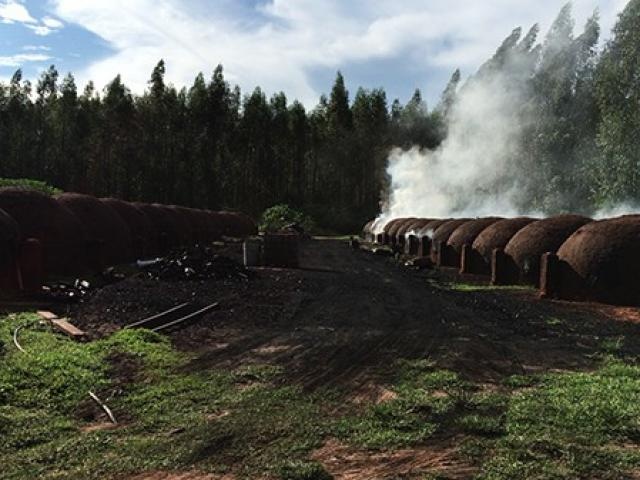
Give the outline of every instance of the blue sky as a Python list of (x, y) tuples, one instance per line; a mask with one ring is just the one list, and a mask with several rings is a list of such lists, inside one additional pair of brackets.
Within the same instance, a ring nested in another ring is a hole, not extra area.
[[(63, 74), (73, 72), (81, 88), (91, 79), (100, 89), (118, 73), (126, 83), (134, 92), (142, 93), (153, 66), (163, 57), (167, 65), (167, 80), (178, 86), (189, 85), (199, 71), (209, 74), (218, 63), (223, 63), (228, 80), (240, 85), (245, 94), (259, 84), (268, 94), (283, 90), (290, 99), (298, 98), (309, 107), (313, 107), (321, 93), (329, 91), (337, 70), (342, 70), (353, 96), (358, 85), (368, 88), (384, 87), (390, 100), (400, 98), (404, 103), (418, 87), (430, 104), (435, 103), (452, 72), (459, 67), (467, 76), (490, 56), (501, 41), (517, 25), (526, 29), (538, 21), (544, 32), (566, 0), (145, 0), (0, 0), (0, 80), (7, 80), (19, 66), (27, 78), (34, 79), (52, 63)], [(574, 0), (573, 5), (578, 31), (595, 8), (599, 8), (605, 38), (627, 0)]]

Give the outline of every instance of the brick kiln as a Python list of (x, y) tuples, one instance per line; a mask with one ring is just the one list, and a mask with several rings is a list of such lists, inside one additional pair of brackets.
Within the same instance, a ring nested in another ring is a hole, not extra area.
[(150, 220), (154, 226), (157, 237), (155, 241), (158, 246), (158, 250), (159, 254), (167, 253), (172, 248), (182, 245), (182, 241), (183, 235), (180, 231), (180, 222), (176, 220), (175, 214), (163, 206), (158, 204), (134, 203), (133, 205), (140, 209)]
[(450, 257), (447, 243), (450, 237), (456, 229), (468, 222), (473, 220), (468, 218), (463, 219), (457, 219), (448, 221), (440, 225), (434, 232), (431, 244), (431, 258), (434, 263), (439, 266), (460, 266), (455, 264), (455, 259)]
[(440, 226), (452, 220), (453, 219), (438, 219), (427, 223), (417, 232), (418, 244), (418, 248), (417, 257), (431, 257), (432, 239), (435, 232)]
[(488, 217), (474, 220), (465, 223), (456, 229), (449, 238), (446, 245), (447, 251), (446, 257), (448, 262), (448, 266), (456, 267), (460, 268), (461, 273), (467, 273), (467, 264), (473, 262), (473, 256), (471, 252), (471, 246), (480, 233), (488, 227), (503, 219), (498, 217)]
[(22, 239), (37, 239), (42, 249), (42, 260), (45, 273), (65, 275), (73, 275), (85, 269), (86, 240), (85, 231), (80, 221), (69, 209), (57, 202), (49, 196), (34, 190), (14, 187), (0, 188), (0, 207), (16, 221), (22, 234)]
[(412, 224), (419, 220), (418, 218), (408, 218), (407, 220), (401, 223), (396, 232), (394, 236), (395, 238), (395, 245), (404, 252), (405, 243), (405, 239), (406, 240), (405, 236)]
[(133, 260), (133, 247), (131, 233), (126, 223), (114, 209), (94, 197), (82, 194), (72, 193), (64, 193), (55, 197), (57, 202), (72, 211), (80, 221), (84, 229), (88, 244), (86, 255), (87, 264), (91, 270), (101, 270), (108, 266), (126, 262)]
[(418, 232), (426, 225), (435, 219), (426, 219), (422, 218), (410, 223), (407, 227), (404, 235), (405, 237), (405, 253), (411, 255), (417, 255), (419, 251), (420, 242), (419, 241)]
[(108, 206), (118, 213), (118, 214), (127, 225), (131, 234), (132, 245), (134, 254), (137, 259), (153, 256), (158, 254), (159, 247), (157, 243), (158, 235), (154, 224), (144, 212), (134, 205), (125, 201), (113, 198), (103, 198), (99, 200)]
[(464, 273), (487, 275), (491, 275), (491, 264), (492, 254), (495, 249), (504, 249), (513, 236), (520, 230), (536, 220), (528, 217), (520, 217), (518, 218), (506, 219), (493, 223), (481, 232), (476, 238), (472, 245), (472, 252), (470, 256), (465, 256)]
[(526, 284), (539, 286), (541, 256), (548, 252), (555, 253), (569, 236), (573, 234), (577, 229), (593, 220), (577, 215), (561, 215), (533, 222), (518, 231), (505, 247), (504, 251), (495, 250), (492, 260), (492, 284)]
[(392, 243), (392, 235), (396, 235), (395, 234), (401, 223), (407, 220), (407, 218), (399, 218), (389, 221), (383, 228), (383, 235), (380, 243), (387, 245)]
[(640, 305), (640, 221), (640, 215), (627, 216), (590, 223), (577, 230), (559, 249), (557, 255), (549, 254), (544, 256), (541, 274), (541, 295), (568, 299), (591, 300), (620, 305)]

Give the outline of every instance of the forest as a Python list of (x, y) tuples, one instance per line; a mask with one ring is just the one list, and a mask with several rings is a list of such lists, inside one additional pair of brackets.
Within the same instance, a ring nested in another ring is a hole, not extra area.
[[(179, 89), (165, 82), (165, 63), (161, 59), (151, 73), (147, 90), (141, 95), (132, 94), (119, 74), (100, 92), (90, 83), (80, 91), (71, 73), (62, 78), (54, 66), (43, 72), (34, 86), (18, 69), (8, 83), (0, 84), (0, 177), (37, 179), (64, 190), (126, 199), (216, 209), (239, 209), (257, 217), (268, 207), (283, 203), (305, 212), (326, 230), (352, 233), (377, 214), (388, 192), (387, 158), (392, 147), (436, 149), (447, 136), (449, 116), (461, 91), (490, 71), (500, 71), (525, 94), (517, 108), (523, 122), (517, 145), (512, 149), (517, 169), (513, 174), (528, 177), (521, 201), (548, 214), (566, 211), (587, 212), (624, 203), (632, 204), (640, 199), (640, 17), (640, 0), (631, 0), (620, 16), (608, 40), (601, 45), (598, 13), (592, 17), (577, 35), (570, 5), (565, 6), (541, 42), (537, 25), (525, 35), (517, 28), (477, 72), (464, 82), (459, 71), (454, 72), (437, 105), (428, 108), (418, 88), (408, 103), (388, 99), (384, 89), (358, 89), (351, 98), (340, 71), (328, 95), (322, 95), (316, 107), (310, 110), (281, 92), (268, 97), (259, 87), (246, 95), (226, 80), (222, 64), (217, 66), (210, 77), (198, 73), (192, 86)], [(509, 62), (515, 52), (527, 61)]]

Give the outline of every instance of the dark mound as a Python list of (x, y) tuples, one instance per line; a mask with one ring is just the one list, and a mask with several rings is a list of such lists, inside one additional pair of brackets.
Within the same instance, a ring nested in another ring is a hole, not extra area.
[(540, 267), (540, 256), (547, 252), (555, 253), (569, 236), (573, 234), (577, 229), (593, 221), (588, 218), (576, 215), (561, 215), (533, 222), (518, 231), (506, 246), (504, 252), (507, 259), (517, 269), (512, 272), (518, 277), (513, 279), (510, 273), (508, 281), (533, 285), (539, 285)]
[(101, 201), (118, 213), (118, 214), (127, 225), (131, 234), (133, 250), (134, 255), (138, 258), (143, 258), (158, 254), (158, 247), (157, 242), (158, 238), (158, 234), (153, 223), (145, 213), (133, 204), (114, 198), (102, 198)]
[(50, 273), (65, 275), (74, 275), (82, 271), (84, 266), (86, 243), (85, 232), (78, 218), (67, 208), (49, 196), (34, 190), (12, 187), (0, 189), (0, 208), (13, 218), (19, 226), (23, 239), (32, 238), (38, 239), (42, 245), (45, 270)]
[(20, 240), (20, 228), (13, 218), (3, 210), (0, 209), (0, 269), (4, 270), (14, 264), (17, 259)]
[(576, 231), (561, 247), (558, 251), (561, 268), (562, 281), (558, 283), (562, 298), (580, 298), (624, 305), (640, 305), (640, 228), (640, 216), (626, 216), (607, 220), (589, 223)]
[(85, 230), (86, 236), (88, 241), (87, 258), (92, 268), (102, 269), (105, 267), (133, 260), (133, 250), (131, 234), (128, 226), (116, 211), (96, 198), (88, 195), (73, 193), (65, 193), (55, 197), (58, 202), (73, 212), (80, 221)]

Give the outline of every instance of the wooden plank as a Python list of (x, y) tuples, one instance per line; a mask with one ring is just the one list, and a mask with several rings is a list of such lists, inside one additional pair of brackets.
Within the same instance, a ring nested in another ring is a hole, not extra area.
[(37, 313), (40, 317), (44, 319), (44, 320), (51, 321), (58, 318), (58, 316), (52, 312), (48, 311), (37, 311)]
[(86, 333), (75, 326), (65, 319), (60, 319), (56, 318), (51, 320), (51, 324), (59, 330), (64, 333), (76, 339), (81, 339), (86, 337)]

